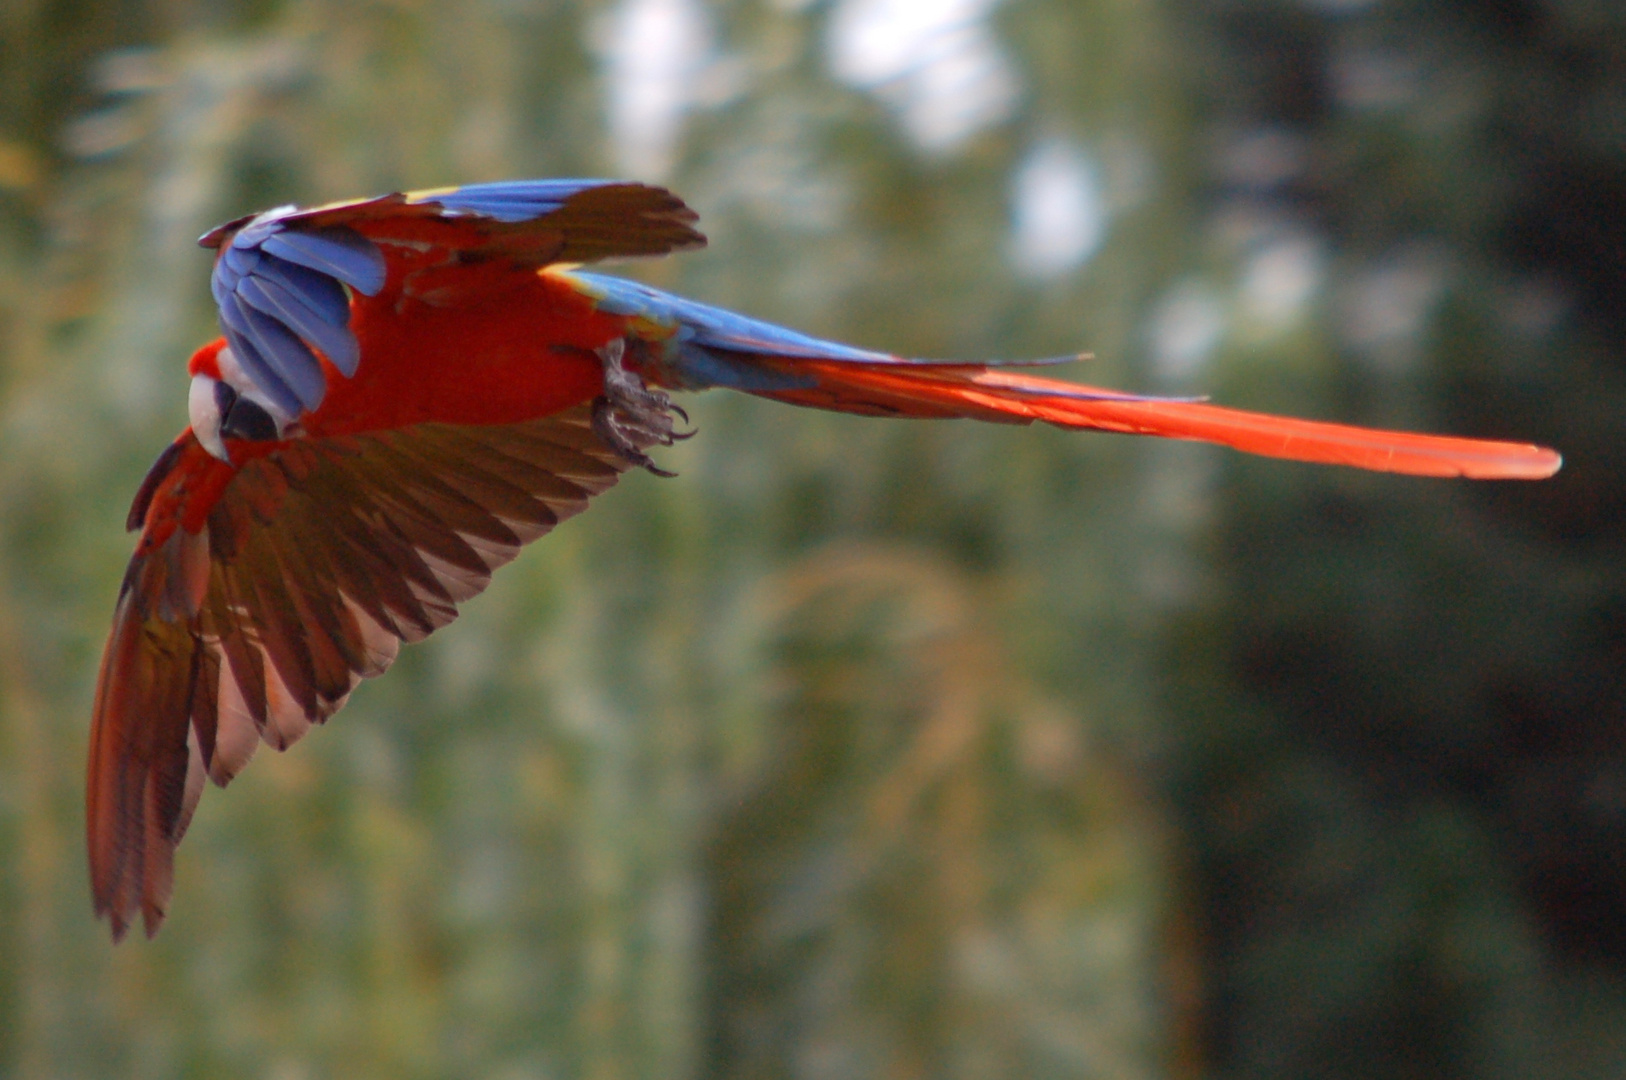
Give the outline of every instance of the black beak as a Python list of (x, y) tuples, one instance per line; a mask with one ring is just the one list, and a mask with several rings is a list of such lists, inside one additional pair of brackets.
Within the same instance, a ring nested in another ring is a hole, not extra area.
[(237, 395), (223, 384), (217, 384), (217, 401), (222, 397), (219, 389), (223, 388), (232, 398), (229, 404), (222, 401), (222, 421), (220, 429), (220, 437), (256, 441), (275, 441), (279, 436), (277, 426), (270, 414), (261, 406), (254, 402)]

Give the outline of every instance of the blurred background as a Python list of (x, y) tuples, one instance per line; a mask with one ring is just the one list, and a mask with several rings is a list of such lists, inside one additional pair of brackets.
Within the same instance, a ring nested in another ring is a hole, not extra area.
[[(0, 1077), (76, 1077), (597, 1077), (1604, 1077), (1626, 1075), (1626, 14), (1613, 0), (317, 0), (6, 0), (0, 32)], [(1013, 428), (870, 421), (716, 396), (687, 401), (702, 436), (659, 455), (675, 480), (636, 474), (499, 575), (491, 591), (285, 756), (265, 751), (229, 792), (210, 792), (181, 851), (171, 919), (158, 940), (112, 947), (90, 910), (82, 851), (82, 759), (96, 662), (130, 543), (120, 527), (140, 475), (185, 420), (185, 356), (213, 332), (201, 231), (256, 208), (503, 177), (615, 175), (669, 183), (701, 212), (711, 249), (625, 271), (704, 300), (875, 348), (974, 359), (1095, 351), (1065, 377), (1333, 419), (1550, 443), (1568, 457), (1557, 479), (1537, 485), (1426, 481), (1250, 459), (1200, 445)]]

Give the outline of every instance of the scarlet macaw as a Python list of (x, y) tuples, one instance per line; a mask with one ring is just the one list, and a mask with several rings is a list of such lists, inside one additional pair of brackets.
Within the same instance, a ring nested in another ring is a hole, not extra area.
[(123, 583), (97, 684), (88, 766), (87, 829), (94, 903), (118, 940), (140, 912), (149, 936), (161, 925), (171, 891), (173, 856), (208, 778), (223, 787), (263, 742), (281, 751), (340, 708), (360, 679), (384, 672), (402, 641), (417, 641), (456, 617), (456, 605), (485, 589), (492, 572), (635, 465), (659, 472), (646, 451), (681, 438), (667, 391), (723, 387), (795, 404), (877, 416), (962, 417), (1208, 440), (1258, 454), (1424, 475), (1538, 479), (1558, 470), (1560, 456), (1537, 446), (1379, 431), (1256, 414), (1009, 373), (1003, 365), (911, 360), (825, 341), (573, 266), (615, 256), (650, 256), (704, 245), (693, 211), (663, 188), (601, 180), (538, 180), (473, 185), (250, 215), (208, 232), (199, 243), (218, 252), (211, 280), (224, 334), (191, 357), (190, 425), (158, 459), (133, 500), (127, 527), (142, 532)]

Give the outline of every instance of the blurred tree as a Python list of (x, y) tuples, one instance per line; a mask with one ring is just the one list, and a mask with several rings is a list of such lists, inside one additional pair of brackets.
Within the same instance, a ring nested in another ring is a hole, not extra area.
[[(1626, 941), (1618, 914), (1626, 897), (1626, 720), (1620, 441), (1626, 400), (1622, 225), (1626, 218), (1626, 147), (1619, 126), (1626, 76), (1626, 20), (1616, 6), (1581, 2), (1240, 4), (1182, 3), (1201, 127), (1209, 133), (1209, 234), (1255, 275), (1284, 234), (1311, 243), (1324, 300), (1309, 321), (1319, 348), (1342, 360), (1325, 381), (1363, 416), (1485, 432), (1509, 430), (1562, 444), (1569, 458), (1559, 481), (1531, 488), (1372, 485), (1355, 476), (1235, 467), (1221, 497), (1211, 565), (1222, 587), (1181, 617), (1171, 641), (1169, 706), (1185, 719), (1178, 801), (1199, 856), (1210, 989), (1209, 1048), (1224, 1069), (1246, 1076), (1610, 1076), (1626, 1068)], [(1236, 371), (1282, 379), (1256, 349)]]

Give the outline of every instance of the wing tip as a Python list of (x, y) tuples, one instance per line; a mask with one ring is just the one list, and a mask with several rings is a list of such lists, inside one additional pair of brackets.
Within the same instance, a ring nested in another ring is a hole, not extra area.
[(127, 936), (130, 925), (129, 920), (121, 913), (109, 907), (98, 903), (96, 907), (96, 914), (98, 918), (108, 918), (110, 925), (110, 935), (112, 944), (116, 946), (122, 943)]
[[(139, 916), (146, 940), (155, 940), (167, 917), (167, 902), (161, 903), (152, 897), (144, 896), (139, 903), (124, 904), (115, 902), (110, 898), (97, 897), (94, 908), (97, 919), (108, 919), (111, 943), (116, 946), (125, 941)], [(143, 882), (144, 892), (152, 883)]]

